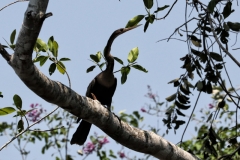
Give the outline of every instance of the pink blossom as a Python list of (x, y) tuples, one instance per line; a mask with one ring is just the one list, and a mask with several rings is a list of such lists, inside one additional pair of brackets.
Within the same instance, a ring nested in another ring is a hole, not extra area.
[(210, 103), (209, 105), (209, 109), (215, 108), (214, 107), (214, 105)]
[[(31, 105), (30, 103), (30, 108), (34, 109), (29, 112), (28, 113), (27, 115), (30, 121), (35, 122), (40, 119), (40, 115), (44, 112), (42, 111), (46, 112), (46, 110), (43, 110), (41, 106), (42, 105), (39, 105), (37, 102), (36, 104), (32, 103)], [(40, 106), (40, 108), (41, 109), (39, 109), (35, 107)]]
[(34, 104), (33, 103), (29, 106), (32, 108), (34, 108)]
[(147, 96), (152, 99), (156, 98), (155, 97), (155, 95), (151, 93), (147, 93)]
[(104, 139), (103, 140), (99, 140), (99, 145), (101, 146), (107, 143), (109, 143), (109, 142), (107, 138), (108, 137), (104, 137)]
[(141, 108), (142, 113), (143, 112), (145, 112), (147, 111), (143, 108)]
[(125, 158), (126, 157), (124, 152), (118, 152), (120, 158)]
[(83, 150), (86, 154), (90, 154), (95, 150), (95, 146), (92, 142), (88, 142), (84, 148), (83, 146)]

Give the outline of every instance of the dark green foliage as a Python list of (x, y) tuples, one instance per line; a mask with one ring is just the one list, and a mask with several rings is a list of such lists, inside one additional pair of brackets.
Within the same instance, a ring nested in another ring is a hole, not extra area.
[[(138, 64), (135, 63), (137, 63), (136, 61), (138, 57), (139, 53), (139, 51), (138, 47), (134, 47), (136, 48), (131, 49), (129, 53), (127, 59), (128, 63), (129, 64), (125, 66), (123, 62), (120, 58), (116, 57), (113, 57), (114, 59), (115, 60), (122, 65), (123, 65), (120, 70), (119, 70), (116, 72), (121, 71), (121, 84), (124, 84), (127, 80), (127, 78), (130, 72), (131, 68), (134, 68), (138, 70), (142, 71), (146, 73), (148, 72), (145, 68)], [(91, 54), (90, 57), (91, 59), (96, 65), (90, 66), (87, 70), (86, 72), (88, 73), (94, 70), (96, 66), (98, 66), (102, 71), (102, 67), (107, 63), (105, 62), (101, 63), (102, 52), (97, 52), (95, 55)]]
[(147, 9), (151, 9), (153, 5), (153, 2), (155, 1), (151, 0), (143, 0), (144, 4)]

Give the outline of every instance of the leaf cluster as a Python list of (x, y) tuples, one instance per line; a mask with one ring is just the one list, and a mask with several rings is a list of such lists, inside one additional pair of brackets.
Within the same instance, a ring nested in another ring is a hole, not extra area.
[[(113, 57), (115, 61), (116, 61), (123, 66), (121, 68), (119, 71), (121, 71), (121, 84), (123, 84), (125, 83), (130, 72), (131, 68), (134, 68), (138, 70), (142, 71), (146, 73), (148, 72), (145, 68), (138, 64), (137, 63), (136, 61), (138, 57), (139, 53), (139, 49), (136, 47), (129, 51), (128, 58), (127, 57), (128, 64), (126, 65), (125, 66), (123, 62), (120, 58), (116, 57)], [(95, 54), (96, 55), (92, 54), (91, 53), (90, 57), (93, 63), (95, 63), (95, 65), (89, 67), (86, 71), (88, 73), (94, 70), (97, 65), (102, 71), (102, 67), (108, 62), (101, 62), (102, 57), (104, 57), (102, 53), (100, 51)], [(116, 72), (118, 72), (117, 70)]]

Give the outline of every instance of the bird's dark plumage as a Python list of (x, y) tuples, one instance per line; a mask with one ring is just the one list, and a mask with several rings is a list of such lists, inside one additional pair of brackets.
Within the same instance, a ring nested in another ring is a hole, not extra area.
[[(114, 64), (114, 59), (112, 55), (110, 54), (111, 48), (111, 46), (115, 38), (121, 34), (126, 32), (139, 26), (140, 25), (132, 27), (126, 28), (122, 28), (115, 31), (113, 33), (110, 37), (104, 50), (104, 55), (106, 59), (107, 63), (107, 65), (106, 69), (99, 74), (92, 80), (87, 89), (86, 96), (93, 99), (95, 98), (91, 95), (94, 94), (96, 99), (103, 105), (106, 105), (110, 112), (110, 109), (112, 100), (117, 84), (117, 80), (114, 76), (113, 72)], [(92, 124), (86, 121), (82, 120), (75, 133), (74, 133), (70, 143), (73, 144), (83, 145), (85, 142), (89, 133)], [(78, 123), (80, 120), (80, 118), (78, 118)]]

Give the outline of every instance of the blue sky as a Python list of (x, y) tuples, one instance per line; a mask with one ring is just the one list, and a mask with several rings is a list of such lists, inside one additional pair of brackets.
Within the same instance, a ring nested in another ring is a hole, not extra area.
[[(39, 38), (47, 42), (49, 37), (53, 35), (59, 46), (59, 57), (68, 57), (72, 61), (64, 63), (71, 78), (72, 89), (84, 96), (89, 82), (101, 71), (97, 69), (90, 73), (86, 73), (86, 69), (94, 64), (89, 61), (89, 54), (95, 54), (99, 51), (103, 51), (109, 37), (114, 30), (124, 27), (131, 18), (139, 14), (147, 14), (142, 1), (131, 1), (121, 0), (121, 3), (117, 0), (108, 1), (106, 0), (99, 1), (93, 0), (77, 0), (67, 1), (60, 0), (49, 2), (48, 11), (53, 13), (52, 17), (46, 19), (43, 25)], [(183, 64), (179, 59), (188, 53), (187, 46), (184, 42), (173, 40), (169, 42), (164, 41), (157, 43), (155, 42), (161, 39), (167, 38), (174, 32), (175, 28), (184, 23), (184, 11), (185, 3), (178, 2), (171, 14), (164, 20), (158, 21), (149, 27), (146, 33), (143, 32), (143, 26), (139, 27), (120, 36), (114, 41), (111, 52), (115, 56), (121, 58), (127, 65), (127, 55), (132, 48), (138, 47), (140, 52), (137, 62), (149, 71), (147, 74), (134, 69), (132, 69), (126, 84), (121, 85), (120, 80), (120, 73), (114, 74), (118, 79), (118, 85), (113, 100), (112, 104), (115, 108), (116, 113), (122, 110), (126, 110), (127, 114), (139, 109), (146, 103), (150, 103), (148, 99), (144, 97), (147, 91), (147, 85), (151, 86), (154, 92), (158, 93), (161, 102), (176, 91), (172, 86), (166, 84), (171, 80), (179, 77), (185, 71), (180, 68)], [(4, 59), (0, 57), (0, 70), (1, 76), (0, 83), (0, 90), (3, 94), (4, 98), (0, 100), (0, 107), (12, 106), (12, 98), (14, 94), (20, 95), (23, 101), (23, 105), (27, 110), (31, 103), (39, 103), (49, 111), (55, 108), (37, 96), (24, 85)], [(27, 7), (28, 2), (22, 2), (13, 5), (0, 12), (0, 37), (9, 40), (10, 33), (15, 29), (19, 32), (23, 19), (23, 15)], [(225, 62), (230, 62), (227, 66), (234, 85), (238, 87), (240, 75), (235, 72), (238, 68), (228, 57)], [(16, 155), (10, 154), (15, 148), (11, 145), (1, 152), (1, 158), (6, 159), (11, 159), (16, 156), (21, 156), (15, 151)], [(50, 78), (61, 82), (68, 85), (68, 81), (66, 76), (59, 73), (55, 72)], [(211, 99), (205, 94), (200, 100), (198, 106), (199, 108), (207, 106)], [(164, 138), (174, 143), (180, 142), (180, 137), (171, 133)], [(146, 124), (157, 125), (156, 117), (147, 116), (145, 122)], [(37, 64), (40, 70), (49, 77), (48, 70), (50, 62), (41, 67)], [(0, 117), (0, 122), (5, 121), (12, 122), (12, 115), (8, 116)], [(191, 138), (194, 134), (193, 129), (189, 129), (184, 138)], [(0, 8), (10, 3), (10, 0), (0, 0)], [(0, 147), (11, 137), (0, 137)], [(172, 1), (168, 1), (164, 2), (160, 1), (158, 6), (171, 5)], [(92, 126), (91, 133), (98, 132), (103, 133), (98, 128)], [(236, 13), (228, 19), (235, 21), (240, 14)], [(69, 146), (72, 153), (81, 147), (76, 146)], [(38, 155), (42, 153), (37, 153), (29, 157), (29, 159), (39, 159)], [(196, 25), (194, 21), (189, 27), (193, 30)], [(164, 16), (166, 12), (159, 12), (158, 17)], [(240, 60), (239, 52), (234, 54), (235, 57)], [(121, 66), (116, 63), (115, 70), (119, 70)], [(1, 38), (0, 43), (5, 45), (5, 41)], [(198, 77), (197, 74), (195, 80), (191, 83), (195, 84)], [(164, 132), (166, 128), (164, 126), (161, 131)], [(238, 41), (235, 48), (240, 46)], [(34, 145), (36, 150), (41, 149)], [(192, 96), (197, 97), (197, 92)], [(178, 34), (175, 38), (181, 38)], [(178, 135), (181, 135), (182, 127)], [(194, 104), (194, 97), (191, 103)], [(159, 118), (160, 123), (162, 118)], [(43, 129), (45, 127), (40, 125)], [(74, 132), (75, 128), (71, 130)]]

